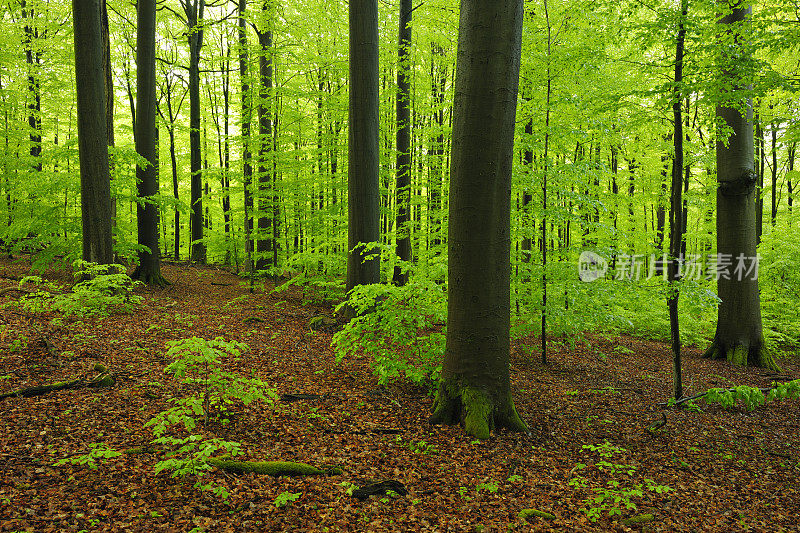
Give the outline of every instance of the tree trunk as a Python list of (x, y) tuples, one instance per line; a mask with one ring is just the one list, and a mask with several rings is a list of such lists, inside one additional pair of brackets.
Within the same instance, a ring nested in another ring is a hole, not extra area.
[(756, 243), (760, 244), (763, 232), (763, 197), (765, 157), (764, 152), (764, 132), (760, 114), (756, 116), (756, 124), (755, 128), (756, 134), (756, 169), (758, 180), (756, 194), (756, 217), (755, 221), (756, 227)]
[(681, 254), (684, 231), (683, 208), (684, 139), (682, 109), (684, 48), (686, 31), (685, 24), (688, 11), (688, 0), (681, 0), (681, 12), (676, 40), (676, 55), (673, 96), (673, 128), (674, 156), (672, 170), (669, 225), (670, 229), (669, 261), (667, 267), (668, 279), (671, 285), (667, 300), (670, 325), (673, 360), (673, 395), (676, 400), (682, 398), (682, 373), (681, 344), (678, 313), (679, 291), (677, 285), (680, 275)]
[(510, 199), (515, 117), (519, 75), (523, 0), (461, 0), (455, 93), (448, 238), (449, 263), (448, 322), (445, 358), (431, 423), (462, 423), (467, 433), (481, 439), (489, 438), (491, 430), (503, 428), (527, 433), (527, 428), (515, 409), (510, 389)]
[(189, 127), (190, 146), (191, 200), (190, 222), (191, 230), (191, 260), (198, 263), (205, 263), (207, 258), (206, 246), (203, 241), (204, 233), (203, 185), (200, 129), (201, 125), (200, 108), (200, 81), (199, 70), (200, 54), (203, 42), (203, 30), (201, 24), (203, 19), (205, 0), (182, 0), (188, 27), (188, 41), (190, 54), (189, 63), (189, 94), (190, 114)]
[(39, 76), (40, 60), (41, 52), (34, 50), (33, 42), (40, 36), (34, 26), (34, 11), (32, 6), (28, 12), (25, 0), (22, 0), (21, 4), (23, 20), (27, 18), (30, 22), (26, 22), (24, 28), (24, 45), (28, 70), (28, 90), (30, 99), (27, 104), (28, 112), (28, 124), (30, 131), (29, 135), (30, 145), (29, 151), (33, 169), (38, 172), (42, 172), (42, 161), (41, 157), (42, 145), (41, 100), (41, 89)]
[(83, 235), (83, 260), (104, 264), (112, 263), (113, 259), (109, 165), (106, 127), (105, 84), (101, 27), (101, 13), (99, 0), (73, 0), (73, 17), (75, 48), (75, 66), (77, 90), (77, 108), (81, 186), (81, 204)]
[(245, 13), (246, 7), (246, 0), (239, 0), (238, 9), (239, 13), (238, 26), (239, 48), (239, 64), (241, 83), (242, 113), (242, 121), (241, 132), (242, 137), (243, 183), (244, 222), (245, 240), (245, 256), (246, 270), (252, 275), (254, 268), (253, 257), (252, 234), (253, 226), (252, 219), (253, 201), (251, 188), (252, 184), (252, 171), (250, 143), (250, 125), (252, 109), (248, 101), (250, 89), (247, 79), (247, 73), (248, 57)]
[[(532, 142), (533, 128), (533, 120), (531, 118), (526, 122), (524, 130), (528, 140), (523, 156), (523, 164), (526, 170), (526, 183), (523, 189), (522, 196), (522, 213), (523, 227), (522, 231), (524, 236), (521, 243), (521, 263), (530, 263), (532, 256), (532, 239), (531, 235), (534, 230), (530, 228), (531, 218), (530, 209), (530, 205), (533, 199), (530, 189), (533, 183), (534, 167), (533, 165), (534, 161), (533, 152), (530, 143)], [(530, 279), (528, 266), (526, 272), (522, 280), (526, 282)]]
[[(748, 98), (744, 117), (737, 108), (735, 100), (717, 105), (716, 116), (733, 130), (727, 141), (719, 137), (716, 144), (718, 181), (717, 196), (717, 268), (722, 271), (718, 278), (718, 295), (721, 300), (715, 337), (705, 356), (715, 359), (725, 359), (737, 365), (775, 367), (775, 363), (766, 351), (763, 339), (758, 278), (746, 269), (757, 267), (756, 202), (758, 176), (754, 168), (753, 148), (752, 103)], [(742, 86), (738, 74), (741, 60), (732, 56), (742, 52), (730, 50), (723, 58), (723, 76), (735, 87)], [(719, 21), (729, 27), (745, 20), (751, 14), (751, 8), (741, 6), (740, 0), (733, 0), (732, 11)], [(735, 267), (740, 260), (746, 271), (725, 270), (725, 259)]]
[(788, 149), (787, 176), (787, 184), (788, 194), (787, 198), (788, 216), (789, 217), (788, 222), (791, 227), (793, 203), (793, 185), (792, 181), (794, 169), (796, 152), (796, 142), (793, 142)]
[(777, 145), (777, 125), (774, 121), (771, 125), (771, 154), (772, 158), (771, 179), (771, 225), (775, 227), (778, 209), (777, 202), (778, 178)]
[(137, 203), (138, 244), (146, 247), (148, 251), (138, 252), (139, 264), (132, 277), (152, 285), (163, 286), (167, 283), (160, 272), (159, 229), (159, 210), (154, 201), (159, 192), (157, 161), (155, 73), (155, 46), (156, 0), (138, 0), (136, 57), (137, 71), (137, 120), (134, 138), (137, 153), (147, 161), (147, 165), (136, 169), (137, 185), (137, 193), (141, 203)]
[(379, 110), (378, 15), (377, 0), (351, 0), (349, 7), (349, 86), (348, 193), (348, 254), (346, 287), (348, 291), (359, 285), (380, 282), (380, 268), (379, 257), (366, 258), (376, 252), (363, 245), (379, 241)]
[[(256, 30), (261, 50), (259, 57), (259, 72), (260, 76), (258, 114), (259, 123), (258, 188), (259, 209), (258, 222), (258, 237), (256, 241), (256, 269), (260, 270), (267, 269), (271, 264), (273, 258), (272, 253), (272, 193), (271, 188), (272, 162), (268, 161), (272, 156), (272, 128), (270, 99), (272, 95), (273, 77), (272, 54), (272, 34), (270, 30), (262, 31)], [(264, 25), (270, 25), (269, 2), (264, 2), (262, 12)]]
[(412, 166), (411, 143), (411, 89), (410, 80), (411, 66), (410, 53), (412, 30), (411, 26), (412, 12), (412, 0), (401, 0), (398, 45), (398, 65), (397, 80), (398, 86), (396, 106), (397, 129), (396, 138), (397, 151), (396, 164), (396, 199), (397, 205), (396, 228), (396, 253), (399, 260), (405, 262), (405, 266), (394, 266), (393, 283), (399, 286), (405, 285), (408, 280), (407, 268), (412, 259), (412, 253), (409, 217), (411, 194), (411, 170)]

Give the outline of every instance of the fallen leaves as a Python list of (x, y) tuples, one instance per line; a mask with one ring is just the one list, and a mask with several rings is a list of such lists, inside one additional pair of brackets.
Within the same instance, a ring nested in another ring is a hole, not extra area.
[[(501, 434), (477, 443), (457, 427), (437, 427), (427, 424), (431, 399), (423, 390), (404, 386), (379, 387), (364, 359), (346, 359), (337, 367), (330, 349), (330, 331), (308, 329), (309, 317), (330, 315), (331, 309), (303, 303), (300, 291), (249, 294), (233, 274), (165, 264), (164, 273), (174, 284), (162, 290), (138, 289), (146, 301), (135, 314), (50, 324), (50, 315), (32, 315), (5, 308), (0, 313), (7, 330), (0, 343), (0, 392), (65, 380), (99, 363), (118, 374), (117, 384), (107, 389), (62, 390), (31, 398), (8, 398), (0, 404), (0, 531), (187, 531), (197, 527), (207, 531), (549, 531), (598, 531), (640, 529), (639, 523), (623, 526), (619, 520), (652, 514), (648, 530), (683, 531), (779, 530), (796, 528), (800, 499), (795, 488), (800, 468), (797, 404), (778, 401), (749, 413), (700, 404), (702, 412), (670, 409), (666, 425), (648, 433), (647, 427), (662, 419), (659, 405), (671, 394), (669, 346), (630, 337), (591, 339), (591, 346), (558, 347), (546, 368), (525, 358), (536, 339), (515, 346), (512, 373), (515, 402), (532, 435)], [(231, 424), (206, 428), (213, 436), (242, 442), (245, 461), (289, 461), (342, 466), (342, 475), (295, 478), (212, 472), (207, 475), (231, 494), (225, 502), (193, 487), (195, 479), (175, 479), (152, 471), (161, 451), (151, 446), (152, 434), (141, 426), (155, 414), (169, 407), (168, 399), (186, 393), (164, 370), (165, 342), (193, 336), (237, 340), (251, 346), (229, 370), (247, 376), (253, 374), (276, 388), (284, 402), (232, 407)], [(623, 462), (636, 466), (633, 475), (616, 474), (623, 488), (643, 483), (646, 478), (674, 489), (662, 495), (650, 491), (632, 499), (638, 509), (592, 522), (580, 510), (591, 490), (615, 478), (597, 468), (577, 469), (578, 464), (594, 465), (598, 458), (582, 446), (607, 442), (627, 450)], [(719, 384), (769, 385), (769, 378), (758, 371), (700, 359), (698, 351), (686, 351), (686, 380), (696, 393)], [(51, 466), (60, 459), (82, 453), (96, 442), (117, 450), (141, 449), (90, 469), (77, 465)], [(397, 498), (379, 494), (358, 500), (348, 496), (345, 484), (362, 487), (379, 480), (394, 480), (409, 492)], [(62, 352), (54, 358), (43, 344), (31, 341), (14, 354), (5, 349), (22, 336), (35, 340), (44, 336)], [(24, 275), (24, 266), (4, 261), (0, 265), (6, 276)], [(586, 490), (576, 490), (568, 481), (588, 469)], [(783, 362), (786, 377), (797, 378), (797, 363)], [(301, 495), (277, 508), (274, 502), (281, 494)], [(541, 516), (518, 516), (525, 508), (542, 512)]]

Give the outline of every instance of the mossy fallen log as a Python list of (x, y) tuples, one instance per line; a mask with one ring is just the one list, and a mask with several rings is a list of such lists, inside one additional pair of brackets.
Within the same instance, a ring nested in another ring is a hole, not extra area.
[(5, 393), (0, 394), (0, 400), (11, 397), (30, 397), (42, 395), (55, 391), (62, 390), (79, 388), (83, 386), (83, 378), (74, 378), (69, 380), (39, 386), (35, 386), (19, 389)]
[(97, 388), (109, 387), (115, 385), (115, 380), (112, 374), (108, 373), (104, 373), (95, 377), (88, 381), (80, 377), (74, 378), (64, 381), (43, 385), (23, 388), (0, 394), (0, 400), (12, 397), (31, 397), (43, 395), (59, 390), (76, 389), (87, 387)]
[(338, 467), (325, 467), (319, 468), (303, 463), (280, 461), (266, 461), (262, 462), (223, 460), (215, 458), (209, 458), (205, 461), (210, 465), (227, 472), (238, 473), (252, 473), (275, 476), (301, 476), (324, 475), (335, 475), (342, 474), (342, 470)]
[(547, 512), (536, 509), (522, 509), (518, 514), (519, 518), (526, 519), (532, 516), (538, 517), (544, 519), (551, 520), (555, 519), (555, 515)]
[(652, 522), (654, 519), (654, 515), (647, 513), (636, 515), (635, 516), (621, 520), (620, 519), (620, 524), (626, 526), (630, 526), (639, 524)]

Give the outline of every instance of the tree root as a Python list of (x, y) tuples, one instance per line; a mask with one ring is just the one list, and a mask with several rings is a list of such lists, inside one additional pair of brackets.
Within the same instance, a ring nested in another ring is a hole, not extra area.
[(109, 387), (115, 385), (115, 379), (112, 373), (103, 373), (87, 381), (80, 377), (61, 382), (57, 382), (45, 385), (24, 388), (9, 392), (0, 394), (0, 400), (12, 397), (33, 397), (47, 394), (54, 391), (72, 389), (87, 388), (85, 387), (96, 388)]
[(714, 360), (726, 360), (732, 364), (738, 366), (753, 366), (766, 368), (777, 371), (781, 371), (770, 351), (762, 344), (757, 347), (752, 347), (744, 343), (731, 346), (727, 346), (716, 338), (705, 352), (702, 357)]
[(14, 292), (18, 292), (20, 293), (20, 297), (25, 295), (27, 294), (31, 294), (31, 291), (26, 290), (18, 287), (5, 287), (7, 288), (0, 289), (0, 296), (3, 296), (10, 293)]
[(358, 488), (352, 491), (352, 497), (360, 499), (365, 499), (373, 495), (387, 495), (390, 491), (400, 495), (407, 495), (408, 491), (404, 485), (400, 482), (395, 480), (385, 480), (378, 482), (369, 484)]
[(518, 414), (509, 393), (504, 398), (494, 399), (480, 389), (469, 386), (460, 386), (450, 383), (441, 382), (433, 408), (434, 412), (428, 421), (433, 424), (453, 424), (462, 423), (467, 434), (483, 440), (488, 439), (492, 431), (503, 428), (513, 431), (529, 434), (529, 430)]
[(171, 282), (164, 278), (160, 272), (156, 273), (142, 272), (141, 267), (137, 267), (131, 275), (131, 279), (137, 280), (142, 282), (149, 286), (163, 288), (171, 285)]
[(252, 473), (275, 476), (300, 476), (323, 475), (339, 475), (343, 473), (341, 468), (333, 466), (327, 466), (319, 468), (303, 463), (276, 461), (254, 462), (246, 461), (223, 460), (215, 458), (209, 458), (205, 461), (210, 465), (227, 472), (238, 473)]

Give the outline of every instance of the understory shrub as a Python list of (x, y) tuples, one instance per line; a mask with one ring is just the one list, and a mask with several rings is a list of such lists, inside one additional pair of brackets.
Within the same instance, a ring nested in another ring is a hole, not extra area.
[(402, 379), (418, 385), (431, 385), (439, 379), (445, 344), (446, 296), (441, 286), (425, 278), (412, 280), (403, 287), (378, 284), (359, 286), (352, 290), (348, 298), (339, 308), (349, 304), (357, 316), (335, 334), (332, 342), (337, 362), (348, 356), (355, 356), (361, 349), (369, 357), (371, 366), (380, 383), (385, 384), (394, 379)]
[[(144, 427), (150, 427), (155, 438), (152, 442), (167, 447), (166, 458), (155, 464), (155, 472), (172, 471), (172, 478), (193, 475), (201, 478), (210, 467), (206, 459), (219, 454), (233, 456), (241, 453), (241, 444), (212, 436), (211, 431), (212, 422), (224, 426), (229, 422), (229, 408), (237, 402), (246, 405), (256, 401), (271, 403), (277, 397), (275, 391), (260, 379), (253, 377), (247, 377), (225, 370), (224, 366), (227, 361), (238, 359), (243, 351), (248, 348), (246, 344), (234, 341), (226, 341), (220, 337), (211, 340), (195, 337), (166, 343), (170, 346), (166, 355), (174, 360), (164, 370), (179, 379), (191, 391), (187, 397), (169, 399), (174, 406), (161, 412), (146, 423)], [(224, 487), (202, 482), (199, 478), (195, 486), (204, 490), (210, 490), (220, 497), (227, 498), (227, 493)], [(204, 432), (197, 431), (199, 425), (203, 426)]]
[(142, 283), (132, 280), (125, 272), (123, 265), (114, 264), (102, 265), (78, 260), (73, 263), (75, 283), (70, 292), (60, 293), (57, 286), (37, 276), (26, 276), (19, 283), (20, 288), (26, 290), (34, 286), (34, 291), (20, 298), (18, 305), (24, 310), (35, 313), (49, 310), (59, 313), (65, 317), (108, 316), (114, 314), (131, 314), (142, 301), (142, 297), (133, 293), (134, 288)]

